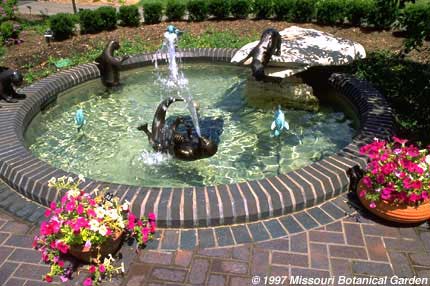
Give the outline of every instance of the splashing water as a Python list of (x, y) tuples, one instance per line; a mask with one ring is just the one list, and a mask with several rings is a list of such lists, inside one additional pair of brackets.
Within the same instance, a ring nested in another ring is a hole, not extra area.
[(160, 152), (149, 152), (145, 150), (144, 150), (140, 156), (139, 160), (140, 160), (146, 165), (152, 166), (155, 165), (160, 165), (170, 159), (170, 157), (168, 154), (164, 154)]
[[(167, 79), (163, 79), (158, 73), (158, 80), (165, 86), (171, 90), (176, 91), (177, 96), (183, 98), (186, 104), (187, 109), (190, 111), (192, 120), (198, 136), (201, 137), (201, 134), (199, 122), (198, 115), (194, 102), (192, 95), (188, 87), (188, 81), (183, 73), (179, 69), (176, 57), (176, 50), (175, 46), (178, 40), (177, 34), (173, 32), (166, 31), (164, 34), (164, 38), (163, 45), (161, 51), (166, 52), (167, 49), (167, 57), (169, 69), (169, 75)], [(161, 53), (155, 56), (154, 62), (155, 68), (158, 69), (157, 58), (162, 57)]]

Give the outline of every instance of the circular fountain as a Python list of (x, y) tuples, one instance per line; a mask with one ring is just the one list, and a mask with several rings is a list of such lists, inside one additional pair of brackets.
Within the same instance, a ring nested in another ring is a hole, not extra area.
[[(228, 64), (236, 51), (232, 49), (188, 49), (176, 51), (176, 59), (180, 59), (181, 73), (187, 79), (186, 92), (167, 88), (160, 78), (169, 78), (169, 66), (161, 65), (154, 69), (154, 61), (169, 61), (169, 53), (153, 53), (133, 56), (123, 62), (122, 89), (107, 93), (99, 81), (99, 71), (94, 64), (83, 65), (47, 78), (25, 89), (30, 98), (2, 115), (6, 120), (0, 128), (0, 132), (7, 141), (0, 148), (0, 173), (3, 179), (25, 196), (46, 205), (60, 195), (48, 188), (46, 182), (53, 176), (84, 174), (88, 179), (82, 189), (107, 186), (120, 198), (130, 201), (133, 210), (141, 215), (156, 211), (160, 226), (182, 227), (215, 225), (255, 220), (296, 211), (319, 203), (348, 189), (352, 169), (365, 164), (365, 160), (358, 155), (358, 146), (376, 136), (388, 136), (391, 130), (391, 112), (378, 92), (364, 82), (342, 75), (333, 75), (321, 85), (322, 75), (315, 78), (314, 94), (320, 101), (320, 108), (317, 112), (282, 108), (290, 129), (279, 136), (273, 136), (270, 129), (277, 104), (268, 109), (248, 104), (246, 85), (249, 70)], [(154, 152), (145, 135), (136, 128), (142, 123), (152, 121), (155, 110), (162, 99), (172, 95), (184, 98), (191, 95), (198, 105), (187, 99), (184, 103), (173, 103), (167, 111), (167, 124), (172, 124), (178, 116), (184, 117), (184, 121), (194, 127), (191, 135), (209, 138), (218, 144), (218, 152), (212, 157), (191, 162), (178, 161), (167, 154)], [(77, 133), (74, 117), (79, 109), (85, 112), (85, 123)], [(305, 81), (313, 86), (313, 81), (304, 76)], [(192, 115), (197, 105), (199, 117)]]

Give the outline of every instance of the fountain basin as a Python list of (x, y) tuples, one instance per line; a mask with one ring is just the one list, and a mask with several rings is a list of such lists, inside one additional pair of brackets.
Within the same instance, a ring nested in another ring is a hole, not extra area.
[[(152, 188), (109, 183), (89, 179), (82, 187), (83, 189), (109, 186), (110, 190), (120, 197), (131, 201), (133, 211), (142, 215), (151, 212), (156, 212), (160, 226), (179, 227), (204, 226), (236, 223), (280, 215), (314, 205), (348, 190), (351, 170), (356, 167), (365, 165), (366, 159), (358, 155), (359, 146), (370, 141), (375, 137), (389, 136), (392, 128), (391, 112), (382, 96), (365, 82), (339, 75), (331, 77), (333, 86), (355, 107), (360, 123), (359, 132), (350, 143), (334, 154), (300, 169), (272, 177), (229, 184), (218, 184), (213, 186), (153, 187)], [(54, 176), (73, 176), (73, 174), (54, 167), (39, 159), (34, 157), (24, 144), (24, 132), (33, 118), (56, 98), (59, 93), (79, 84), (99, 77), (97, 68), (92, 64), (86, 64), (57, 74), (42, 80), (24, 90), (29, 96), (23, 103), (5, 106), (1, 112), (2, 123), (0, 130), (1, 137), (0, 154), (0, 173), (2, 178), (16, 190), (29, 198), (48, 206), (50, 201), (58, 199), (62, 195), (47, 187), (47, 181)], [(210, 62), (229, 62), (235, 50), (230, 49), (190, 49), (177, 53), (187, 62), (197, 61)], [(133, 57), (125, 63), (124, 70), (152, 64), (153, 53)]]

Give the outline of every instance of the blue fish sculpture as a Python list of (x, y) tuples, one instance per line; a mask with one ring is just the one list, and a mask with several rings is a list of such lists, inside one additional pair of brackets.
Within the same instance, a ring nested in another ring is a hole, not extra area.
[(273, 132), (271, 135), (271, 137), (279, 137), (283, 129), (288, 130), (289, 130), (289, 125), (287, 121), (285, 120), (285, 116), (283, 112), (282, 111), (280, 106), (277, 107), (279, 108), (275, 111), (274, 120), (271, 125), (271, 129)]
[(166, 31), (170, 33), (174, 33), (178, 35), (178, 36), (182, 34), (184, 32), (180, 30), (173, 25), (168, 25), (166, 29)]
[(74, 120), (77, 127), (78, 132), (80, 132), (80, 131), (86, 123), (86, 121), (83, 109), (78, 109), (76, 112)]

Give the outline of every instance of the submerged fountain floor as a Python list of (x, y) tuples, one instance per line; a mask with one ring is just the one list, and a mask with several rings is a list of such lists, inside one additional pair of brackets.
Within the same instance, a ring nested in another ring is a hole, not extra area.
[[(34, 155), (56, 167), (70, 172), (82, 174), (93, 179), (123, 184), (143, 186), (174, 187), (213, 185), (234, 183), (274, 176), (295, 170), (334, 153), (351, 142), (355, 133), (354, 122), (346, 117), (344, 113), (336, 109), (337, 104), (323, 105), (320, 111), (316, 113), (294, 110), (284, 110), (292, 132), (284, 132), (280, 138), (271, 138), (269, 129), (273, 118), (273, 111), (258, 109), (247, 105), (244, 94), (246, 78), (250, 70), (232, 66), (213, 64), (191, 64), (182, 67), (188, 80), (191, 93), (200, 106), (200, 122), (203, 135), (219, 139), (220, 143), (217, 154), (210, 158), (192, 162), (187, 162), (166, 158), (161, 158), (153, 153), (145, 134), (135, 129), (139, 124), (147, 122), (151, 125), (155, 110), (161, 99), (175, 94), (174, 90), (170, 92), (156, 80), (158, 75), (151, 66), (129, 72), (123, 76), (123, 89), (110, 93), (106, 92), (97, 79), (68, 91), (58, 97), (57, 101), (35, 117), (26, 130), (25, 139), (27, 145)], [(79, 134), (74, 125), (74, 114), (78, 108), (83, 108), (86, 114), (87, 124)], [(179, 115), (188, 116), (189, 112), (183, 103), (175, 103), (169, 109), (167, 115), (170, 120)], [(158, 71), (162, 74), (166, 72), (163, 68)]]

